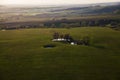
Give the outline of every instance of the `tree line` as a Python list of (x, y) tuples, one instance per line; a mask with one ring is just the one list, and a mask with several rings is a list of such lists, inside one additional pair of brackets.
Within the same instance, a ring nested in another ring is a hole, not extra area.
[(76, 20), (72, 20), (62, 19), (60, 20), (54, 20), (42, 22), (38, 23), (40, 22), (37, 23), (33, 22), (32, 23), (20, 24), (15, 23), (11, 24), (12, 23), (8, 24), (4, 23), (5, 24), (0, 24), (0, 29), (15, 29), (30, 28), (45, 28), (43, 27), (52, 28), (64, 28), (79, 27), (90, 27), (94, 26), (103, 27), (108, 26), (114, 28), (119, 27), (120, 29), (120, 19), (87, 19), (89, 20), (85, 19), (81, 20), (82, 19)]
[(120, 19), (91, 19), (89, 20), (66, 20), (62, 21), (64, 20), (54, 21), (46, 22), (45, 21), (44, 26), (49, 27), (83, 27), (86, 26), (84, 27), (91, 26), (97, 26), (104, 27), (109, 25), (110, 26), (116, 26), (116, 27), (120, 26)]

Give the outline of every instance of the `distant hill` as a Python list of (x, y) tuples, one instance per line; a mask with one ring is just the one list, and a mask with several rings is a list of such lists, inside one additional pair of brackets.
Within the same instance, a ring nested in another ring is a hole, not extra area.
[(0, 8), (4, 6), (0, 5)]
[(2, 18), (9, 22), (10, 21), (18, 21), (16, 20), (20, 21), (35, 20), (45, 19), (45, 20), (49, 18), (50, 19), (55, 19), (59, 18), (57, 19), (64, 18), (72, 18), (83, 17), (87, 15), (87, 16), (92, 15), (92, 16), (96, 15), (100, 16), (101, 15), (105, 15), (103, 14), (107, 15), (120, 14), (120, 2), (113, 2), (109, 3), (105, 3), (89, 4), (84, 4), (68, 5), (62, 5), (42, 6), (39, 5), (35, 6), (28, 6), (16, 5), (18, 6), (11, 5), (13, 6), (7, 5), (0, 5), (0, 16), (3, 16), (0, 18)]
[(90, 15), (95, 14), (110, 14), (120, 10), (120, 2), (116, 2), (118, 3), (106, 3), (92, 4), (82, 6), (78, 7), (80, 6), (74, 6), (66, 8), (54, 10), (52, 11), (55, 12), (63, 13), (63, 12), (68, 14), (75, 15), (84, 15), (82, 14), (87, 15), (88, 15), (92, 14)]

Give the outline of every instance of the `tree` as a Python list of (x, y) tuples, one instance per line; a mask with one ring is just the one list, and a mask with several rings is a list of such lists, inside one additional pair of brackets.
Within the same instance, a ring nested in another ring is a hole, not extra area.
[(64, 39), (68, 40), (66, 41), (69, 42), (73, 42), (74, 40), (69, 34), (65, 34)]
[(53, 35), (53, 39), (58, 39), (59, 37), (59, 33), (57, 32), (56, 31)]
[(70, 36), (69, 34), (65, 34), (64, 39), (68, 40)]
[(64, 35), (62, 34), (61, 33), (60, 38), (64, 38)]

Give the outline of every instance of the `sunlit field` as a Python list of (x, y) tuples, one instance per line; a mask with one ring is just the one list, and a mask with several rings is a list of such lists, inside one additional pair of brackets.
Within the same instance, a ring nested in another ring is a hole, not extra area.
[[(1, 30), (0, 33), (0, 80), (119, 80), (120, 78), (120, 48), (120, 32), (109, 28), (95, 27), (84, 27), (80, 28), (72, 28), (68, 29), (64, 28), (48, 28), (28, 29), (8, 30)], [(78, 40), (83, 38), (85, 36), (89, 36), (90, 40), (90, 44), (89, 46), (81, 45), (72, 45), (59, 42), (54, 42), (52, 41), (53, 35), (54, 32), (58, 32), (62, 34), (69, 33), (73, 38)], [(48, 44), (53, 44), (57, 47), (51, 48), (44, 48), (43, 46)]]

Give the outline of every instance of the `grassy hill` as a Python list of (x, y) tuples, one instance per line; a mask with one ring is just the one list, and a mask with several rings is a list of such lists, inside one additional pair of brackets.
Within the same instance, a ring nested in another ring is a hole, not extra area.
[[(0, 80), (119, 80), (120, 78), (120, 53), (120, 32), (108, 28), (92, 27), (83, 27), (81, 28), (72, 28), (68, 29), (62, 28), (59, 29), (55, 28), (31, 29), (17, 30), (12, 30), (0, 31)], [(73, 45), (56, 42), (51, 42), (53, 32), (68, 33), (75, 39), (80, 39), (85, 36), (89, 36), (90, 38), (90, 46), (78, 45)], [(47, 44), (52, 44), (56, 45), (56, 47), (49, 49), (42, 47)]]

